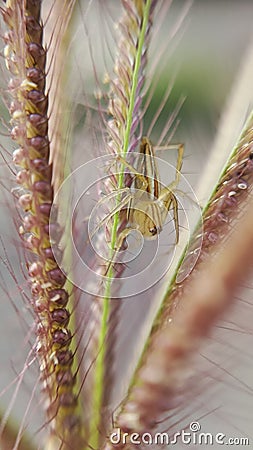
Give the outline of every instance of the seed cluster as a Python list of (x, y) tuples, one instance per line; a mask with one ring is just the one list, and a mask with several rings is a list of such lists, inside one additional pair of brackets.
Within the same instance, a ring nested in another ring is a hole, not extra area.
[(70, 315), (67, 306), (69, 295), (64, 286), (67, 279), (58, 266), (57, 262), (62, 256), (62, 251), (58, 248), (52, 250), (52, 244), (57, 247), (57, 242), (61, 236), (61, 229), (56, 220), (56, 211), (52, 211), (53, 194), (52, 177), (52, 166), (49, 162), (50, 145), (48, 135), (48, 98), (45, 93), (46, 73), (45, 75), (46, 51), (42, 44), (43, 28), (40, 19), (41, 0), (8, 0), (2, 14), (8, 30), (5, 34), (5, 60), (8, 69), (13, 75), (9, 83), (9, 90), (12, 100), (9, 106), (12, 127), (11, 137), (19, 146), (13, 153), (13, 161), (17, 168), (16, 181), (20, 187), (18, 203), (21, 210), (22, 223), (20, 226), (19, 233), (25, 246), (30, 252), (29, 275), (31, 283), (32, 305), (37, 321), (37, 344), (43, 388), (48, 399), (47, 411), (49, 419), (65, 439), (68, 432), (79, 429), (79, 420), (75, 411), (77, 404), (77, 397), (74, 392), (75, 378), (72, 371), (73, 357), (70, 347), (72, 337), (68, 327)]
[[(125, 14), (119, 24), (120, 36), (118, 48), (118, 55), (114, 69), (115, 77), (111, 82), (110, 100), (108, 110), (111, 116), (107, 123), (108, 140), (107, 149), (109, 153), (122, 154), (126, 137), (126, 130), (129, 119), (129, 113), (131, 106), (131, 97), (133, 90), (133, 73), (135, 69), (140, 30), (142, 25), (143, 13), (145, 6), (145, 2), (136, 1), (130, 2), (123, 1), (123, 5), (125, 10)], [(137, 84), (134, 97), (130, 131), (129, 138), (128, 152), (134, 151), (138, 145), (140, 138), (136, 136), (140, 125), (140, 109), (142, 101), (142, 90), (145, 79), (145, 70), (147, 63), (147, 51), (152, 23), (153, 14), (156, 3), (156, 0), (152, 0), (150, 7), (149, 18), (145, 35), (145, 42), (143, 46), (142, 51)]]
[[(209, 207), (208, 212), (204, 218), (204, 229), (210, 243), (215, 242), (222, 238), (226, 235), (225, 226), (221, 233), (221, 227), (217, 228), (217, 224), (228, 224), (231, 220), (234, 210), (239, 204), (248, 192), (248, 189), (252, 183), (253, 167), (253, 158), (252, 143), (248, 142), (241, 148), (239, 153), (232, 159), (217, 189), (217, 191)], [(219, 229), (219, 236), (217, 233), (217, 229)]]
[[(251, 128), (242, 138), (238, 151), (231, 159), (228, 166), (225, 171), (203, 217), (203, 228), (199, 229), (192, 241), (191, 245), (183, 264), (180, 274), (184, 274), (185, 269), (188, 273), (193, 261), (197, 260), (194, 254), (200, 250), (198, 263), (208, 257), (210, 249), (216, 248), (216, 246), (221, 240), (225, 242), (233, 219), (235, 215), (239, 218), (240, 212), (239, 206), (248, 195), (252, 185), (253, 179), (253, 134)], [(179, 287), (174, 289), (176, 291)]]

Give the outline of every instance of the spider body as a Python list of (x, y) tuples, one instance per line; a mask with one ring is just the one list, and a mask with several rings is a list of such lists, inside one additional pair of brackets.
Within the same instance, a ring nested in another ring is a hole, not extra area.
[(166, 219), (165, 215), (167, 216), (164, 210), (163, 204), (157, 199), (151, 200), (150, 199), (144, 200), (144, 195), (138, 200), (135, 198), (131, 199), (131, 202), (128, 211), (128, 217), (127, 215), (128, 224), (133, 228), (138, 229), (142, 235), (146, 239), (153, 239), (162, 231), (162, 227)]
[[(173, 209), (176, 234), (176, 242), (178, 242), (179, 236), (178, 207), (178, 203), (175, 194), (173, 192), (179, 181), (180, 172), (182, 165), (183, 153), (184, 149), (182, 144), (178, 144), (178, 157), (175, 181), (166, 187), (162, 188), (160, 183), (159, 174), (155, 159), (153, 147), (150, 141), (147, 137), (143, 137), (140, 146), (140, 155), (137, 164), (138, 170), (135, 169), (122, 158), (118, 157), (119, 161), (124, 165), (129, 168), (134, 175), (134, 187), (136, 191), (133, 195), (129, 194), (129, 202), (127, 212), (127, 219), (129, 227), (129, 232), (133, 229), (138, 229), (145, 239), (153, 239), (161, 232), (171, 206)], [(175, 149), (175, 145), (170, 147)]]
[[(133, 230), (137, 230), (142, 234), (143, 238), (148, 240), (155, 239), (162, 230), (169, 211), (172, 207), (173, 211), (176, 234), (176, 244), (179, 238), (178, 203), (174, 191), (179, 182), (180, 172), (182, 164), (184, 148), (182, 144), (176, 145), (172, 145), (165, 148), (178, 148), (178, 153), (175, 180), (166, 187), (162, 187), (156, 163), (152, 144), (147, 137), (143, 137), (141, 141), (139, 155), (136, 164), (136, 169), (121, 156), (117, 154), (117, 160), (123, 167), (128, 168), (132, 177), (132, 181), (131, 186), (121, 189), (122, 198), (119, 197), (116, 190), (106, 197), (109, 200), (116, 200), (116, 205), (111, 210), (98, 224), (90, 237), (91, 239), (101, 227), (108, 224), (111, 219), (119, 212), (123, 221), (119, 223), (126, 223), (125, 227), (122, 231), (118, 231), (118, 235), (116, 241), (116, 245), (111, 250), (115, 251), (114, 255), (110, 254), (109, 263), (106, 272), (107, 273), (112, 263), (116, 261), (115, 255), (123, 248), (124, 240)], [(103, 198), (101, 202), (105, 202)]]

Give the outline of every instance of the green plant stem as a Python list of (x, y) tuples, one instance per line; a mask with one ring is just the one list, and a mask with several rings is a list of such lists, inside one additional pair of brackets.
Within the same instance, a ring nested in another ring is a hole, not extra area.
[[(99, 351), (96, 363), (94, 379), (93, 414), (93, 418), (91, 426), (91, 444), (95, 449), (99, 449), (99, 428), (101, 413), (103, 398), (103, 390), (105, 366), (106, 347), (105, 343), (107, 332), (107, 325), (110, 309), (111, 287), (112, 285), (114, 272), (113, 265), (110, 265), (107, 275), (107, 278), (105, 288), (105, 293), (103, 299), (103, 309), (101, 325), (98, 344)], [(130, 94), (129, 107), (127, 115), (125, 132), (123, 142), (123, 149), (121, 156), (125, 157), (129, 146), (131, 127), (138, 83), (138, 79), (141, 62), (142, 51), (143, 49), (148, 22), (151, 3), (151, 0), (147, 0), (143, 13), (143, 20), (140, 32), (132, 80), (132, 85)], [(117, 238), (117, 231), (119, 220), (119, 212), (114, 215), (111, 237), (109, 262), (113, 256)], [(124, 186), (124, 166), (122, 163), (120, 172), (118, 176), (118, 189), (122, 189)], [(120, 200), (120, 194), (116, 199), (116, 204), (118, 204)]]

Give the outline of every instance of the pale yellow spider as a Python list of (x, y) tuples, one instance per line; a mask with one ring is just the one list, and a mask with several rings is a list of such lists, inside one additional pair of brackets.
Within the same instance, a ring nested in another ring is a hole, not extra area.
[[(147, 137), (143, 137), (140, 146), (139, 157), (137, 163), (138, 171), (122, 157), (118, 155), (117, 160), (123, 165), (129, 169), (130, 173), (134, 175), (134, 181), (130, 188), (124, 188), (122, 191), (127, 193), (124, 199), (118, 201), (118, 203), (100, 223), (95, 229), (92, 236), (117, 213), (126, 209), (126, 219), (127, 225), (125, 229), (119, 233), (115, 253), (119, 252), (125, 239), (131, 231), (138, 230), (142, 235), (144, 239), (154, 239), (161, 231), (166, 220), (169, 211), (172, 206), (173, 210), (176, 235), (176, 243), (178, 243), (179, 237), (178, 202), (176, 197), (174, 191), (179, 181), (183, 158), (184, 148), (183, 144), (179, 144), (171, 145), (165, 148), (178, 148), (178, 153), (175, 180), (166, 187), (161, 187), (158, 169), (156, 163), (152, 144)], [(131, 189), (133, 187), (136, 189), (133, 193)]]

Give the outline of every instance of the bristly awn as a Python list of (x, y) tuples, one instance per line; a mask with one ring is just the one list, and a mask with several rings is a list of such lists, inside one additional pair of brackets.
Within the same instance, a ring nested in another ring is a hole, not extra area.
[[(174, 181), (164, 188), (161, 184), (159, 173), (156, 163), (153, 146), (151, 142), (147, 137), (143, 137), (141, 141), (139, 154), (137, 158), (136, 169), (122, 157), (119, 154), (116, 158), (117, 162), (128, 168), (133, 179), (131, 186), (120, 190), (126, 196), (117, 202), (115, 207), (105, 216), (95, 228), (91, 234), (91, 239), (100, 228), (111, 220), (115, 214), (125, 211), (125, 217), (126, 227), (119, 233), (116, 245), (114, 249), (116, 256), (122, 248), (125, 239), (133, 230), (137, 230), (142, 234), (143, 238), (148, 240), (155, 239), (162, 230), (169, 211), (172, 207), (173, 212), (176, 236), (176, 245), (179, 239), (178, 201), (174, 192), (179, 182), (183, 159), (184, 149), (184, 144), (172, 144), (163, 148), (170, 149), (178, 148), (178, 153), (175, 177)], [(110, 267), (115, 261), (115, 257), (110, 259), (105, 275), (107, 274)], [(114, 194), (115, 199), (116, 190)]]

